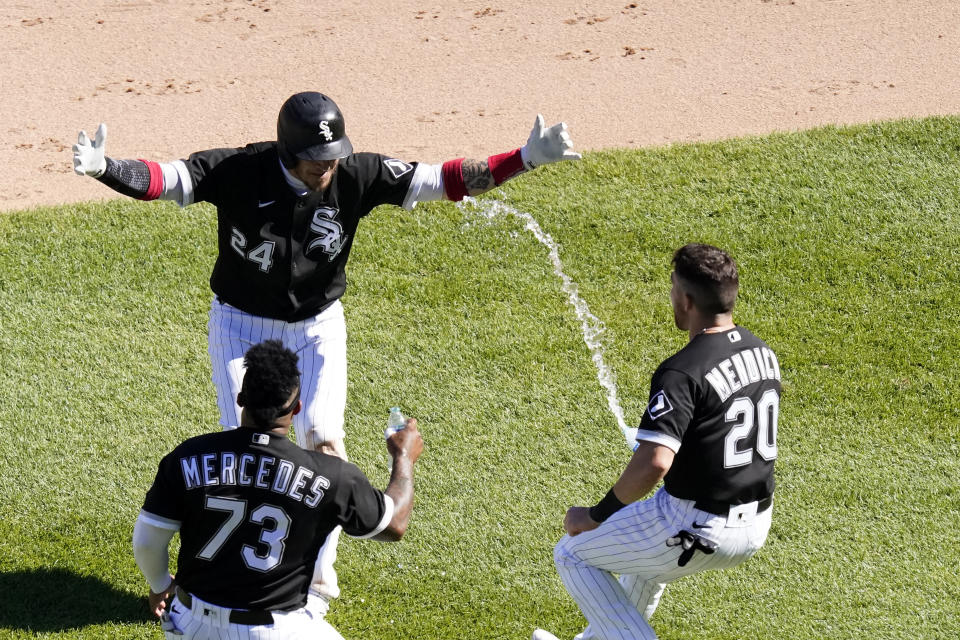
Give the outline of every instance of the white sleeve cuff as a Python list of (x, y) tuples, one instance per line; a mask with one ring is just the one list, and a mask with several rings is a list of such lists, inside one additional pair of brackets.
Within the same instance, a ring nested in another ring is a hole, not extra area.
[(374, 537), (385, 529), (391, 522), (395, 509), (393, 499), (388, 495), (384, 494), (385, 510), (383, 516), (375, 529), (361, 536), (350, 536), (357, 539), (368, 539)]
[(163, 180), (163, 189), (159, 195), (159, 199), (180, 202), (182, 192), (179, 174), (175, 166), (171, 163), (159, 163), (162, 172)]
[(643, 441), (650, 442), (664, 446), (670, 449), (676, 454), (679, 450), (681, 445), (681, 441), (669, 435), (659, 432), (638, 429), (636, 437), (637, 441)]
[(142, 521), (154, 527), (171, 530), (175, 532), (179, 530), (181, 526), (181, 522), (177, 520), (167, 518), (142, 510), (141, 510), (137, 521)]
[(149, 583), (151, 591), (159, 594), (170, 586), (169, 562), (168, 547), (176, 530), (168, 527), (159, 527), (149, 522), (158, 516), (141, 511), (135, 524), (132, 543), (134, 558), (139, 569)]
[(442, 165), (435, 165), (420, 163), (416, 168), (402, 206), (405, 210), (413, 210), (418, 202), (436, 201), (443, 199), (444, 195), (442, 172)]
[[(185, 207), (193, 203), (193, 186), (191, 177), (185, 163), (181, 159), (161, 166), (164, 170), (165, 188), (162, 198), (176, 201), (180, 207)], [(170, 181), (176, 181), (176, 185), (171, 185), (169, 195), (168, 192), (168, 173), (167, 166), (172, 169)]]

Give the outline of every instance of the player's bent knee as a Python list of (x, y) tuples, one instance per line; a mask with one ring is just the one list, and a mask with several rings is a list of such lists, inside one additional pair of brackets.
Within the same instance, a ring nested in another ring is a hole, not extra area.
[(579, 563), (580, 559), (576, 557), (571, 548), (573, 540), (570, 536), (566, 535), (555, 545), (553, 554), (555, 566), (575, 564)]

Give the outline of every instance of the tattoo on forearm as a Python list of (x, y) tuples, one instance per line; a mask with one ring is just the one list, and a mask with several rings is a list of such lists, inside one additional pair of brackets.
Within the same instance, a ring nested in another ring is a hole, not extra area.
[(469, 196), (479, 195), (493, 189), (495, 185), (494, 179), (488, 165), (487, 161), (482, 161), (465, 159), (462, 164), (462, 171), (463, 179)]

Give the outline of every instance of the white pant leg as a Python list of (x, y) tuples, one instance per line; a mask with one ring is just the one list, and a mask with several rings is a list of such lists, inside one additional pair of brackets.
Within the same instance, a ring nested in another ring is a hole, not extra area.
[(338, 526), (331, 531), (318, 554), (311, 583), (311, 589), (328, 600), (339, 598), (340, 590), (338, 584), (338, 577), (334, 566), (337, 556), (337, 548), (342, 528)]
[[(706, 570), (732, 567), (748, 558), (762, 546), (770, 526), (772, 509), (760, 514), (746, 527), (726, 527), (726, 518), (696, 510), (691, 501), (675, 499), (661, 488), (651, 499), (629, 505), (615, 514), (595, 530), (574, 537), (566, 536), (558, 543), (554, 555), (558, 571), (572, 597), (577, 601), (589, 624), (581, 637), (585, 640), (596, 638), (657, 638), (647, 620), (653, 613), (666, 584), (681, 577)], [(677, 566), (682, 547), (666, 545), (668, 540), (684, 529), (707, 537), (720, 545), (714, 554), (695, 553), (684, 567)], [(622, 575), (620, 581), (614, 580), (613, 573)], [(699, 529), (692, 527), (694, 522), (705, 526)]]
[[(740, 564), (756, 553), (764, 544), (772, 522), (772, 508), (762, 512), (735, 526), (727, 526), (726, 518), (693, 509), (686, 525), (674, 522), (678, 530), (684, 529), (704, 536), (718, 544), (715, 554), (696, 552), (684, 567), (673, 564), (666, 567), (661, 572), (629, 573), (622, 574), (619, 581), (628, 597), (643, 614), (648, 621), (654, 613), (667, 584), (686, 576), (705, 571), (731, 568)], [(684, 512), (691, 506), (691, 501), (676, 500), (664, 492), (660, 497), (664, 511), (673, 513)], [(694, 521), (701, 527), (692, 527)]]
[(616, 513), (594, 530), (574, 536), (564, 536), (555, 547), (554, 560), (559, 574), (568, 592), (577, 603), (588, 622), (588, 628), (576, 638), (584, 640), (599, 638), (615, 640), (653, 640), (657, 637), (652, 628), (628, 597), (612, 573), (622, 573), (625, 565), (629, 564), (628, 550), (634, 547), (647, 549), (649, 555), (660, 537), (666, 538), (665, 529), (659, 520), (656, 508), (648, 501), (632, 503)]
[(645, 619), (649, 620), (655, 612), (666, 586), (667, 582), (661, 582), (654, 578), (642, 579), (638, 574), (622, 574), (619, 579), (620, 584), (627, 596), (638, 610), (642, 613)]
[(235, 429), (240, 423), (240, 408), (236, 403), (236, 398), (241, 388), (245, 369), (243, 363), (243, 357), (249, 348), (268, 339), (283, 339), (284, 322), (252, 315), (220, 302), (215, 298), (211, 304), (208, 326), (208, 350), (211, 362), (212, 378), (216, 390), (218, 407), (220, 411), (220, 424), (225, 429)]
[(346, 327), (342, 304), (338, 300), (316, 317), (288, 325), (284, 342), (298, 355), (302, 378), (301, 399), (303, 403), (303, 411), (294, 417), (293, 425), (298, 445), (305, 449), (314, 450), (320, 443), (345, 439), (344, 416), (346, 400), (347, 380)]
[(315, 317), (292, 323), (252, 315), (213, 299), (208, 324), (208, 349), (211, 361), (212, 377), (217, 393), (222, 427), (233, 428), (239, 425), (240, 408), (235, 401), (241, 388), (244, 373), (243, 356), (249, 348), (266, 340), (277, 339), (298, 355), (301, 374), (301, 398), (304, 408), (293, 420), (298, 445), (312, 451), (322, 442), (343, 439), (347, 380), (346, 329), (342, 304), (338, 301)]
[[(344, 640), (342, 636), (324, 617), (306, 607), (288, 612), (274, 613), (274, 623), (273, 627), (277, 634), (275, 638), (279, 640)], [(259, 636), (251, 635), (251, 640), (267, 640), (266, 636)], [(264, 629), (264, 627), (256, 627), (253, 629)]]
[[(344, 421), (347, 381), (346, 328), (342, 304), (338, 300), (316, 317), (288, 325), (286, 333), (286, 341), (299, 357), (302, 376), (301, 398), (304, 408), (294, 419), (293, 426), (298, 445), (312, 451), (322, 443), (345, 439)], [(341, 529), (337, 526), (329, 535), (321, 548), (315, 566), (311, 588), (329, 601), (339, 596), (338, 578), (334, 566)]]

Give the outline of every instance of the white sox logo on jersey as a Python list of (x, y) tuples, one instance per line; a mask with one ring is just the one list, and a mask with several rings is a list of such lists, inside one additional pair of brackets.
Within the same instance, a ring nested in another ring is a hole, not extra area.
[(329, 129), (328, 121), (325, 120), (320, 122), (319, 127), (319, 132), (328, 142), (333, 140), (333, 134), (330, 128)]
[(330, 207), (319, 207), (315, 210), (310, 227), (311, 231), (315, 232), (318, 236), (309, 241), (306, 252), (308, 254), (318, 247), (328, 256), (328, 260), (332, 260), (340, 253), (347, 238), (341, 225), (335, 220), (338, 210)]
[(384, 165), (388, 168), (395, 179), (399, 178), (413, 169), (412, 165), (409, 164), (397, 159), (388, 159), (384, 161)]
[(664, 391), (661, 390), (653, 396), (648, 406), (648, 412), (652, 420), (655, 420), (673, 410), (672, 406)]

